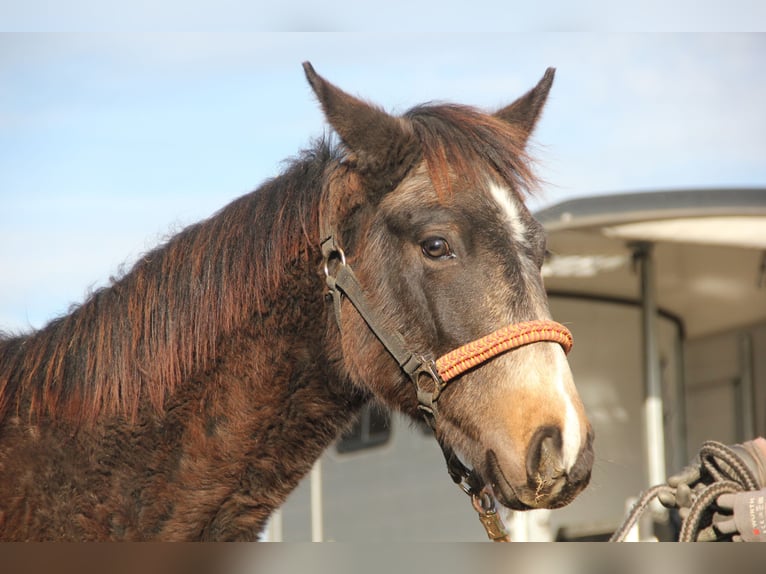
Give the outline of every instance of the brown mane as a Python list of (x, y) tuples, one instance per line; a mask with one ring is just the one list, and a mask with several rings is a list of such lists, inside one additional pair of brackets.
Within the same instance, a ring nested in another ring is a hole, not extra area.
[[(215, 216), (187, 228), (161, 246), (146, 254), (129, 272), (108, 287), (96, 291), (78, 308), (28, 336), (0, 338), (0, 418), (10, 415), (62, 415), (75, 420), (93, 421), (103, 413), (120, 413), (132, 420), (144, 402), (158, 410), (181, 381), (211, 365), (219, 338), (239, 328), (255, 314), (267, 311), (269, 301), (280, 285), (282, 271), (288, 262), (312, 256), (307, 246), (317, 246), (319, 204), (329, 165), (343, 153), (323, 141), (290, 165), (283, 174), (225, 207)], [(404, 117), (411, 121), (430, 174), (439, 194), (450, 192), (449, 173), (474, 178), (490, 169), (520, 195), (536, 185), (524, 149), (524, 130), (461, 105), (426, 105), (413, 108)]]
[(215, 356), (217, 341), (269, 306), (268, 302), (280, 285), (280, 272), (290, 260), (310, 256), (305, 246), (316, 242), (318, 205), (325, 170), (334, 153), (326, 143), (322, 142), (291, 165), (281, 176), (265, 183), (256, 191), (239, 198), (205, 221), (189, 226), (161, 246), (143, 256), (129, 272), (109, 286), (94, 292), (81, 306), (30, 335), (0, 339), (0, 418), (13, 413), (32, 416), (63, 414), (76, 420), (94, 421), (101, 413), (122, 413), (132, 419), (145, 400), (157, 409), (180, 382), (195, 372), (208, 367)]

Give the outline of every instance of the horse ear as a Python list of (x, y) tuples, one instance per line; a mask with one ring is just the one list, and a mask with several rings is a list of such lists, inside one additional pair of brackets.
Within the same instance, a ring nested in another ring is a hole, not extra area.
[(525, 144), (531, 134), (540, 116), (546, 101), (554, 79), (555, 72), (555, 68), (548, 68), (543, 77), (535, 87), (524, 95), (506, 107), (497, 112), (495, 116), (509, 123), (517, 125), (521, 128)]
[(307, 79), (318, 99), (328, 122), (340, 137), (345, 145), (354, 155), (360, 172), (371, 180), (384, 183), (390, 188), (398, 183), (419, 156), (419, 148), (415, 136), (404, 120), (389, 115), (380, 109), (362, 101), (344, 92), (317, 74), (310, 62), (304, 62), (303, 66)]

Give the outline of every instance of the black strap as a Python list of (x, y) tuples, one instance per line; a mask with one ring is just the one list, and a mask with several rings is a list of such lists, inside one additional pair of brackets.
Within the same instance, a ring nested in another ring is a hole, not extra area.
[(477, 494), (482, 490), (483, 486), (482, 482), (475, 471), (468, 469), (463, 463), (453, 449), (446, 445), (440, 440), (437, 441), (442, 450), (445, 460), (448, 472), (453, 481), (461, 487), (467, 494), (472, 495)]
[[(341, 327), (341, 305), (343, 295), (352, 303), (372, 331), (406, 374), (413, 379), (419, 378), (420, 371), (425, 371), (426, 376), (439, 378), (434, 361), (412, 352), (407, 348), (401, 334), (396, 330), (383, 328), (383, 320), (377, 311), (370, 305), (364, 292), (359, 282), (350, 266), (346, 264), (344, 252), (337, 244), (333, 235), (329, 235), (321, 244), (325, 267), (326, 281), (333, 300), (335, 317), (339, 327)], [(330, 270), (331, 260), (336, 260), (334, 272)]]
[(430, 427), (435, 427), (436, 403), (439, 396), (448, 383), (441, 379), (434, 360), (412, 352), (407, 348), (401, 335), (397, 330), (383, 328), (381, 318), (377, 312), (369, 303), (358, 280), (349, 265), (339, 261), (335, 274), (328, 273), (326, 279), (333, 302), (336, 321), (341, 326), (341, 305), (343, 295), (353, 304), (368, 326), (402, 369), (415, 384), (419, 407)]
[[(339, 291), (349, 299), (372, 331), (405, 372), (409, 373), (414, 372), (413, 363), (416, 368), (419, 362), (415, 355), (406, 348), (402, 337), (397, 331), (381, 328), (382, 321), (375, 309), (370, 306), (364, 293), (354, 273), (348, 265), (340, 265), (334, 277), (328, 277), (328, 285), (331, 291)], [(334, 301), (336, 306), (336, 318), (340, 318), (340, 301), (337, 297)]]

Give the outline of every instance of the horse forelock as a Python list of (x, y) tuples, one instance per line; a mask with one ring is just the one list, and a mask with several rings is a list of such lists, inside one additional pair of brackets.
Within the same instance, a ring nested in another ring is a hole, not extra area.
[(431, 180), (438, 195), (442, 198), (452, 190), (451, 180), (456, 177), (468, 182), (485, 182), (488, 174), (506, 184), (522, 200), (539, 186), (539, 182), (533, 171), (531, 159), (525, 149), (528, 134), (522, 126), (515, 125), (467, 106), (451, 104), (428, 104), (413, 108), (404, 115), (411, 121), (419, 140)]
[(190, 226), (159, 247), (143, 256), (128, 272), (108, 286), (94, 292), (74, 310), (29, 335), (0, 338), (0, 419), (13, 415), (33, 417), (63, 417), (79, 422), (92, 422), (103, 414), (118, 414), (133, 420), (145, 405), (160, 411), (166, 398), (186, 378), (213, 365), (221, 339), (268, 309), (270, 301), (279, 294), (284, 268), (292, 262), (314, 259), (318, 242), (318, 208), (327, 166), (334, 158), (334, 150), (322, 140), (292, 163), (281, 176), (269, 181), (252, 193), (237, 199), (209, 219)]

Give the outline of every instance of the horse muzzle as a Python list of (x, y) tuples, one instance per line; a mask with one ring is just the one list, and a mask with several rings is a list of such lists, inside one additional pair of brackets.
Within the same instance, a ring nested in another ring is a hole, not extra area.
[(589, 483), (594, 456), (592, 447), (593, 439), (592, 429), (588, 429), (587, 437), (574, 462), (568, 469), (564, 464), (561, 435), (557, 428), (550, 427), (541, 427), (535, 434), (530, 442), (523, 471), (521, 477), (509, 478), (521, 473), (505, 471), (508, 466), (494, 450), (487, 450), (483, 475), (497, 500), (503, 505), (514, 510), (524, 510), (545, 508), (550, 509), (560, 508), (570, 503)]

